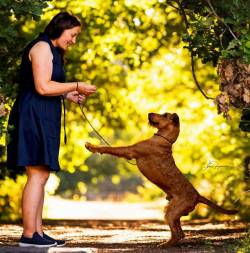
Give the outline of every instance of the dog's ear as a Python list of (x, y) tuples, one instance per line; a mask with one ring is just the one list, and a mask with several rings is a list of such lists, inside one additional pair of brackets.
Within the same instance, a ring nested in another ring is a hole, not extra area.
[(180, 123), (179, 120), (179, 116), (175, 113), (173, 114), (172, 115), (172, 121), (174, 124), (174, 125), (178, 127)]

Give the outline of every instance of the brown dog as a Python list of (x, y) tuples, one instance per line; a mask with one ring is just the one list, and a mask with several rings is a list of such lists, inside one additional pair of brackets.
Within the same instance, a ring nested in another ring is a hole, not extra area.
[(182, 174), (176, 165), (172, 155), (172, 145), (176, 140), (179, 134), (180, 127), (178, 114), (174, 113), (167, 113), (163, 114), (149, 113), (148, 117), (150, 125), (158, 129), (157, 133), (151, 138), (127, 147), (118, 147), (96, 146), (89, 143), (85, 145), (88, 150), (92, 152), (105, 153), (129, 159), (135, 158), (138, 167), (144, 176), (163, 190), (168, 195), (169, 203), (165, 210), (165, 219), (169, 224), (171, 232), (171, 239), (167, 242), (163, 243), (163, 245), (173, 245), (184, 237), (180, 222), (180, 218), (193, 210), (198, 203), (204, 203), (212, 207), (218, 211), (227, 214), (234, 214), (238, 212), (234, 210), (226, 210), (200, 195), (199, 194), (192, 185)]

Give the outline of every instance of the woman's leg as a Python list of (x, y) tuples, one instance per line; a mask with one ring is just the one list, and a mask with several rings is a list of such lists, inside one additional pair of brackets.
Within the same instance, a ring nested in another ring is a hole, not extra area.
[(49, 177), (49, 172), (46, 166), (26, 166), (27, 177), (28, 176), (27, 182), (23, 191), (22, 205), (23, 227), (23, 235), (26, 237), (32, 237), (33, 233), (37, 231), (37, 226), (38, 214), (41, 218), (41, 211), (39, 211), (42, 203), (43, 203), (44, 193), (44, 188), (47, 181)]
[(42, 195), (40, 201), (37, 212), (36, 221), (36, 230), (42, 237), (43, 235), (42, 220), (43, 213), (44, 199), (45, 194), (45, 190), (43, 189)]

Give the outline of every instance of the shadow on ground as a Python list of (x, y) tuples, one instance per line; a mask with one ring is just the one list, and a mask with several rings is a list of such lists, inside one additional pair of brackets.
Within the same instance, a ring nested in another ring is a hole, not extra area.
[(139, 252), (143, 253), (150, 252), (155, 253), (162, 252), (181, 253), (206, 252), (231, 253), (235, 252), (235, 247), (239, 244), (240, 240), (246, 237), (248, 227), (249, 223), (237, 221), (223, 222), (212, 222), (198, 220), (190, 222), (183, 222), (183, 229), (187, 237), (175, 247), (167, 248), (161, 248), (157, 246), (165, 240), (169, 239), (170, 235), (169, 227), (161, 220), (142, 220), (138, 221), (132, 220), (45, 220), (45, 228), (48, 234), (58, 238), (67, 240), (67, 245), (62, 248), (39, 249), (29, 248), (21, 248), (17, 247), (17, 243), (22, 231), (21, 223), (9, 224), (0, 224), (0, 253), (11, 253), (18, 252), (22, 253), (35, 252), (41, 253), (72, 252), (100, 253), (107, 252)]

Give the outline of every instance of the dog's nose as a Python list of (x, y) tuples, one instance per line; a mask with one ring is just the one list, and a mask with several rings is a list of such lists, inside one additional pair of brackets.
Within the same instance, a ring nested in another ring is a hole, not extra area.
[(149, 113), (148, 116), (148, 120), (152, 119), (151, 118), (153, 113)]

